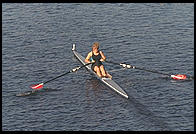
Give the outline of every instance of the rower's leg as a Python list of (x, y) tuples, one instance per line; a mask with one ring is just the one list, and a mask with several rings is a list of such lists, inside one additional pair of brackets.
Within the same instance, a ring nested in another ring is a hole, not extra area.
[(103, 65), (102, 66), (101, 64), (100, 69), (103, 77), (113, 78), (112, 77), (108, 72), (106, 72)]
[(94, 69), (94, 70), (99, 77), (102, 77), (99, 67), (95, 66)]
[(106, 77), (106, 72), (103, 65), (101, 65), (100, 68), (102, 76)]
[(112, 78), (112, 77), (107, 71), (106, 74), (108, 78)]

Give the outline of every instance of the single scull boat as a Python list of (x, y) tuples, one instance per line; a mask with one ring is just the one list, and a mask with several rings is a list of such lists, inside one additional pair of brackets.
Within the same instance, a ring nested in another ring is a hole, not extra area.
[[(115, 82), (110, 78), (101, 78), (91, 69), (91, 65), (85, 66), (85, 68), (91, 73), (95, 75), (97, 79), (98, 79), (105, 84), (118, 93), (126, 98), (128, 98), (128, 96), (124, 90)], [(75, 48), (75, 44), (73, 44), (73, 48), (72, 49), (73, 53), (78, 60), (84, 65), (86, 64), (85, 62), (85, 58), (78, 53)]]

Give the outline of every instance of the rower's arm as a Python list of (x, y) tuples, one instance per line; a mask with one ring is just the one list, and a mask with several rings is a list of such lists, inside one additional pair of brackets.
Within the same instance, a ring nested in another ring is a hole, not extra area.
[(85, 60), (86, 63), (90, 63), (90, 60), (89, 60), (92, 55), (90, 51), (90, 54), (89, 52)]
[(106, 59), (106, 58), (102, 51), (100, 51), (101, 57), (103, 57), (99, 60), (101, 61), (105, 61)]

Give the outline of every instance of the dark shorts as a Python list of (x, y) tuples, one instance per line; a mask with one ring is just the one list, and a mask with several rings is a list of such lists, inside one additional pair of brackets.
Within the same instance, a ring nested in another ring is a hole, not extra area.
[(96, 62), (92, 64), (91, 68), (94, 72), (94, 67), (96, 66), (100, 67), (102, 64), (103, 66), (102, 62)]

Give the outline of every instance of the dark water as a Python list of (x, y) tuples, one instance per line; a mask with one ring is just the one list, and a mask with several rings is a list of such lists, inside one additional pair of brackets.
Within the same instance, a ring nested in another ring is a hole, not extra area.
[[(194, 76), (194, 4), (119, 4), (70, 4), (5, 4), (2, 5), (2, 93), (2, 130), (96, 130), (150, 130), (154, 131), (159, 130), (166, 130), (179, 131), (194, 130), (194, 80), (186, 81), (179, 81), (173, 80), (161, 75), (132, 69), (116, 72), (111, 72), (113, 79), (129, 94), (129, 99), (125, 99), (93, 77), (84, 69), (80, 70), (76, 73), (69, 74), (45, 85), (44, 89), (32, 95), (24, 97), (16, 97), (17, 94), (31, 90), (29, 85), (48, 80), (68, 71), (76, 66), (81, 65), (73, 56), (71, 49), (73, 43), (75, 43), (78, 51), (84, 56), (90, 51), (92, 43), (96, 41), (100, 42), (101, 48), (107, 58), (116, 62), (126, 62), (139, 67), (143, 67), (169, 73), (177, 74), (179, 73)], [(107, 70), (119, 69), (119, 67), (104, 63)]]

